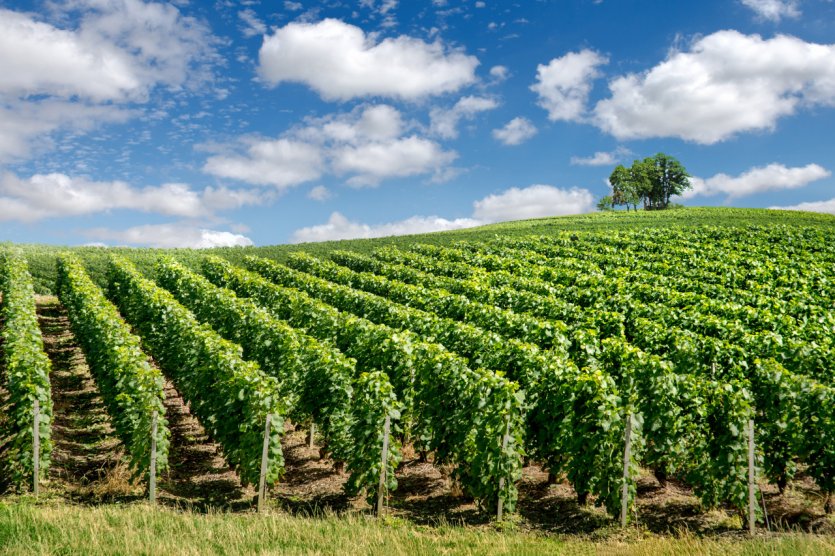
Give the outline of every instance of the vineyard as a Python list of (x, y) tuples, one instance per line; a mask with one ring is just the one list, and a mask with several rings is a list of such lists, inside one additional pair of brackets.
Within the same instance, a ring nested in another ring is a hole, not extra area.
[(83, 250), (56, 253), (6, 247), (0, 260), (3, 409), (0, 455), (5, 490), (24, 492), (43, 482), (48, 488), (53, 416), (49, 361), (38, 324), (33, 282), (58, 295), (134, 482), (144, 488), (170, 473), (177, 442), (167, 391), (173, 391), (204, 430), (243, 487), (258, 485), (259, 504), (292, 473), (287, 435), (304, 430), (351, 500), (365, 500), (379, 513), (397, 497), (404, 468), (419, 464), (436, 468), (462, 500), (471, 501), (481, 520), (511, 519), (529, 503), (531, 477), (539, 477), (540, 490), (563, 485), (579, 508), (597, 506), (620, 525), (643, 522), (641, 499), (648, 489), (687, 491), (703, 514), (717, 508), (757, 527), (774, 529), (778, 501), (802, 485), (809, 522), (835, 509), (835, 254), (830, 227), (810, 223), (673, 226), (650, 221), (646, 226), (523, 229), (524, 233), (472, 233), (384, 242), (287, 251), (219, 250), (215, 253)]

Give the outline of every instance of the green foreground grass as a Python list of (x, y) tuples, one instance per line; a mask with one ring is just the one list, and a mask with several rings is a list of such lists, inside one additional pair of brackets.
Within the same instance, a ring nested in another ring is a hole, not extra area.
[(19, 498), (0, 502), (0, 554), (167, 554), (354, 554), (358, 555), (441, 554), (610, 554), (654, 555), (703, 554), (708, 555), (835, 554), (835, 538), (803, 534), (786, 534), (749, 539), (742, 536), (718, 537), (698, 537), (687, 534), (661, 537), (634, 530), (623, 532), (613, 530), (595, 537), (558, 537), (513, 530), (498, 531), (491, 527), (421, 526), (400, 520), (378, 520), (361, 516), (294, 517), (281, 513), (267, 515), (214, 513), (203, 514), (159, 508), (153, 509), (145, 504), (80, 506), (57, 502), (34, 503), (31, 499)]

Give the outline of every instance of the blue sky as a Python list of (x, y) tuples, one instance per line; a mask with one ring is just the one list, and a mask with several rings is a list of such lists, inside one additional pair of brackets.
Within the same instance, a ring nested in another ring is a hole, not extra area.
[(677, 157), (693, 175), (693, 191), (678, 202), (693, 205), (791, 207), (835, 213), (835, 3), (831, 0), (737, 0), (686, 2), (583, 0), (513, 2), (454, 0), (144, 2), (140, 0), (56, 0), (0, 3), (0, 241), (160, 246), (261, 245), (442, 230), (520, 218), (589, 212), (608, 190), (606, 179), (615, 166), (662, 151)]

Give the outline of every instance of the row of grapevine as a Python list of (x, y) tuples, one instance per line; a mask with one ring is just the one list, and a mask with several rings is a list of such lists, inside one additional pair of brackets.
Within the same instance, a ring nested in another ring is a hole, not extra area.
[[(578, 394), (578, 384), (594, 385), (593, 391), (598, 393), (601, 399), (606, 399), (605, 391), (616, 400), (635, 389), (628, 382), (640, 383), (643, 394), (635, 404), (653, 420), (647, 438), (653, 450), (646, 460), (665, 468), (681, 466), (683, 459), (673, 457), (666, 448), (687, 444), (684, 438), (664, 425), (688, 403), (668, 394), (677, 390), (670, 386), (677, 380), (670, 371), (653, 374), (637, 367), (614, 380), (600, 382), (598, 373), (580, 372), (563, 357), (560, 370), (548, 365), (546, 353), (539, 357), (535, 352), (530, 360), (532, 366), (538, 366), (540, 372), (521, 375), (526, 378), (536, 375), (536, 381), (520, 382), (526, 389), (534, 408), (529, 415), (529, 448), (554, 472), (565, 470), (581, 497), (588, 492), (595, 494), (611, 509), (619, 505), (621, 490), (616, 481), (622, 481), (622, 470), (618, 466), (618, 455), (611, 450), (615, 446), (622, 446), (622, 434), (611, 423), (622, 423), (630, 411), (626, 405), (610, 404), (610, 411), (602, 413), (598, 411), (605, 403), (594, 405), (582, 404), (564, 412)], [(348, 310), (374, 315), (386, 314), (377, 308), (383, 306), (388, 308), (388, 317), (410, 314), (407, 308), (379, 298), (309, 278), (271, 262), (247, 259), (247, 264), (282, 283), (305, 288)], [(707, 468), (713, 461), (709, 458), (691, 458), (705, 465), (694, 465), (700, 474), (701, 484), (720, 484), (705, 494), (709, 501), (733, 499), (734, 503), (744, 504), (744, 481), (738, 484), (728, 480), (727, 470), (712, 470)], [(390, 293), (404, 287), (393, 280), (375, 279), (343, 269), (339, 273), (332, 263), (325, 264), (308, 257), (295, 257), (290, 264), (300, 264), (340, 283), (372, 287), (386, 287)], [(718, 450), (727, 449), (731, 453), (744, 453), (744, 438), (740, 437), (733, 443), (719, 443)], [(554, 429), (549, 420), (561, 423), (574, 423), (569, 429)], [(418, 304), (417, 295), (406, 298), (395, 292), (393, 298)], [(586, 431), (582, 436), (564, 434), (571, 429)], [(549, 392), (549, 399), (539, 400), (539, 390)], [(566, 439), (583, 438), (572, 446)], [(404, 320), (411, 328), (417, 319)], [(430, 290), (422, 290), (428, 298), (434, 293)], [(708, 438), (716, 438), (715, 431), (709, 431)], [(449, 299), (440, 291), (439, 297)], [(744, 475), (744, 460), (741, 468)]]
[(280, 287), (253, 273), (235, 267), (221, 259), (213, 257), (205, 260), (202, 269), (210, 281), (253, 300), (293, 326), (320, 340), (333, 342), (343, 353), (356, 359), (358, 368), (364, 370), (381, 369), (388, 375), (394, 387), (397, 398), (405, 403), (406, 434), (421, 448), (435, 452), (436, 463), (457, 463), (456, 476), (466, 491), (484, 506), (494, 508), (500, 499), (508, 510), (513, 509), (517, 496), (515, 481), (520, 473), (523, 411), (524, 400), (516, 384), (484, 369), (470, 369), (464, 359), (408, 331), (399, 331), (338, 310), (296, 289)]
[(369, 292), (410, 307), (414, 307), (439, 316), (470, 323), (481, 328), (537, 345), (547, 349), (557, 344), (567, 348), (566, 326), (557, 320), (546, 320), (470, 300), (464, 296), (440, 291), (433, 291), (415, 284), (407, 284), (366, 272), (356, 272), (301, 252), (292, 254), (287, 262), (288, 266), (333, 282)]
[[(606, 275), (592, 283), (587, 279), (569, 286), (552, 284), (555, 295), (580, 301), (585, 306), (617, 308), (622, 311), (627, 307), (630, 318), (641, 316), (655, 320), (662, 320), (668, 325), (695, 330), (707, 335), (725, 338), (750, 348), (767, 345), (767, 351), (753, 349), (753, 353), (761, 358), (777, 357), (793, 371), (830, 381), (835, 363), (835, 345), (826, 323), (805, 318), (802, 326), (787, 315), (773, 315), (769, 310), (750, 307), (731, 306), (693, 293), (680, 294), (674, 289), (658, 285), (660, 281), (657, 276), (645, 274), (637, 270), (630, 270), (613, 275)], [(536, 267), (535, 263), (520, 262), (522, 251), (515, 250), (511, 253), (520, 269)], [(551, 259), (550, 270), (558, 268), (563, 259)], [(683, 310), (670, 311), (666, 307), (679, 307)], [(482, 247), (470, 246), (474, 251)], [(646, 305), (640, 304), (638, 300), (646, 301)], [(723, 316), (715, 316), (718, 311)], [(517, 240), (515, 246), (522, 243)]]
[(39, 475), (38, 480), (45, 477), (49, 467), (52, 448), (51, 434), (53, 409), (49, 376), (51, 367), (49, 358), (45, 353), (37, 316), (32, 281), (26, 262), (19, 254), (6, 250), (0, 254), (0, 293), (2, 297), (2, 329), (0, 333), (2, 340), (2, 378), (8, 397), (8, 410), (4, 416), (2, 435), (8, 439), (2, 455), (3, 477), (10, 487), (21, 490), (33, 484), (34, 466), (34, 411), (36, 400), (39, 406)]
[(265, 484), (273, 484), (283, 474), (284, 462), (281, 447), (282, 425), (288, 402), (282, 397), (277, 380), (265, 374), (257, 364), (243, 359), (240, 347), (222, 338), (207, 325), (203, 325), (169, 293), (145, 278), (125, 259), (113, 257), (110, 264), (110, 295), (126, 319), (139, 334), (155, 360), (173, 383), (212, 438), (219, 443), (229, 464), (236, 469), (244, 484), (258, 484), (265, 422), (268, 415), (273, 415), (273, 424), (268, 441), (269, 462)]
[[(229, 290), (220, 288), (175, 261), (168, 259), (159, 262), (156, 274), (158, 284), (167, 289), (200, 320), (210, 325), (225, 338), (242, 346), (244, 357), (257, 362), (263, 370), (278, 379), (281, 396), (289, 402), (289, 418), (297, 422), (310, 419), (319, 424), (329, 450), (337, 461), (348, 461), (347, 469), (351, 475), (347, 488), (351, 495), (363, 489), (372, 494), (376, 491), (380, 475), (382, 436), (386, 416), (396, 423), (399, 417), (400, 405), (386, 376), (379, 372), (364, 373), (354, 385), (356, 371), (354, 363), (335, 348), (299, 332), (284, 322), (276, 319), (249, 299), (239, 298)], [(397, 442), (390, 442), (386, 465), (389, 491), (397, 486), (394, 471), (401, 457)]]
[(66, 307), (72, 330), (84, 353), (87, 362), (109, 414), (112, 425), (126, 448), (135, 477), (146, 473), (150, 470), (152, 421), (154, 412), (158, 415), (156, 433), (156, 463), (158, 473), (167, 469), (168, 460), (169, 430), (165, 419), (164, 394), (164, 380), (159, 370), (151, 366), (147, 357), (142, 351), (140, 339), (134, 335), (115, 307), (92, 281), (79, 261), (69, 254), (58, 258), (58, 276), (57, 291), (62, 304)]
[[(758, 412), (759, 428), (764, 431), (764, 438), (779, 447), (766, 453), (765, 466), (767, 474), (776, 480), (782, 488), (791, 474), (795, 458), (807, 460), (825, 493), (832, 473), (829, 462), (824, 459), (810, 457), (823, 451), (820, 434), (813, 438), (805, 434), (806, 441), (798, 444), (796, 430), (786, 430), (786, 423), (798, 422), (803, 412), (812, 409), (809, 403), (791, 404), (788, 399), (806, 399), (803, 394), (813, 390), (825, 403), (828, 399), (826, 386), (800, 376), (789, 386), (786, 381), (775, 383), (771, 374), (760, 372), (754, 373), (752, 369), (770, 365), (772, 370), (781, 368), (775, 361), (760, 363), (755, 354), (765, 354), (756, 348), (759, 336), (745, 335), (746, 347), (735, 346), (707, 337), (686, 349), (689, 330), (679, 330), (673, 327), (675, 320), (671, 321), (663, 316), (666, 311), (662, 304), (650, 307), (653, 320), (639, 319), (641, 305), (633, 299), (619, 297), (617, 291), (609, 287), (585, 288), (586, 303), (592, 311), (605, 306), (629, 307), (627, 325), (634, 321), (654, 324), (664, 333), (673, 349), (661, 352), (676, 362), (679, 368), (697, 368), (719, 363), (722, 381), (752, 379), (756, 406), (764, 408)], [(529, 275), (537, 272), (518, 260), (513, 263), (516, 270)], [(657, 353), (658, 346), (642, 338), (639, 344)], [(702, 323), (710, 320), (710, 315), (701, 315), (695, 320)], [(554, 285), (559, 290), (563, 286)]]
[[(506, 373), (509, 378), (518, 382), (526, 388), (536, 383), (541, 373), (565, 361), (568, 357), (563, 344), (557, 344), (546, 356), (537, 346), (481, 328), (473, 323), (463, 322), (394, 302), (384, 297), (308, 274), (270, 260), (245, 256), (244, 265), (273, 282), (286, 287), (297, 288), (332, 305), (340, 310), (360, 315), (372, 321), (399, 329), (408, 329), (472, 361), (477, 365)], [(481, 322), (480, 316), (476, 314), (472, 317)]]

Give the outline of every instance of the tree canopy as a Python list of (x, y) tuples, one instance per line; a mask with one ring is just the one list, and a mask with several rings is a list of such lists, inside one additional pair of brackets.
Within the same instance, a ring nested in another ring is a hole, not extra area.
[(626, 205), (627, 211), (631, 205), (636, 211), (638, 203), (642, 203), (644, 208), (648, 210), (667, 209), (672, 196), (679, 195), (692, 187), (689, 180), (690, 175), (679, 161), (673, 157), (663, 153), (659, 153), (641, 161), (636, 159), (629, 168), (619, 164), (611, 174), (609, 181), (613, 188), (612, 199), (612, 205)]

